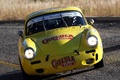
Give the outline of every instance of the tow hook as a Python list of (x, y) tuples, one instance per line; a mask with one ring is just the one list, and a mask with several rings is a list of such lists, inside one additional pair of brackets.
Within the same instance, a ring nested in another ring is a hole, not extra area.
[(81, 54), (76, 50), (73, 51), (79, 55)]

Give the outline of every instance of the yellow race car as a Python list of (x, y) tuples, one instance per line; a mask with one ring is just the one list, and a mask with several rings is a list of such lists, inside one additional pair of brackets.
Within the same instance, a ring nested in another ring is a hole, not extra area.
[(37, 11), (32, 13), (27, 16), (25, 20), (24, 31), (19, 31), (18, 34), (20, 37), (18, 47), (19, 45), (19, 55), (20, 65), (23, 73), (23, 77), (28, 77), (34, 75), (38, 75), (40, 76), (53, 74), (66, 71), (71, 70), (78, 68), (83, 68), (87, 67), (92, 66), (96, 69), (104, 66), (103, 61), (103, 50), (102, 41), (98, 31), (91, 25), (95, 22), (92, 20), (88, 22), (87, 22), (80, 8), (74, 7), (62, 7), (60, 8), (55, 8)]

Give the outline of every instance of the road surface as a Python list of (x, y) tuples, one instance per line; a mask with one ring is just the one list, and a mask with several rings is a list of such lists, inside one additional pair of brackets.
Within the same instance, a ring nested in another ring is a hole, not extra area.
[[(65, 72), (67, 73), (61, 73), (58, 75), (56, 75), (48, 77), (44, 77), (43, 80), (116, 80), (120, 80), (120, 22), (108, 22), (106, 23), (98, 23), (94, 24), (94, 25), (100, 33), (101, 36), (103, 41), (104, 51), (104, 60), (105, 66), (102, 68), (95, 70), (91, 67), (83, 69), (78, 69), (71, 71)], [(18, 55), (18, 41), (19, 37), (17, 34), (17, 33), (19, 30), (23, 30), (23, 24), (19, 23), (4, 23), (0, 24), (0, 80), (22, 80), (22, 76), (20, 66), (19, 68)], [(34, 79), (30, 79), (33, 80), (42, 80), (40, 77), (35, 77)]]

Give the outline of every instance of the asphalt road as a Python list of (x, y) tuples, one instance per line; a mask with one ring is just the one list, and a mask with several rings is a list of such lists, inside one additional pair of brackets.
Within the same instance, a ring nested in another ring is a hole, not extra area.
[[(91, 67), (83, 69), (78, 69), (71, 71), (69, 71), (65, 73), (61, 73), (61, 74), (48, 77), (44, 77), (43, 80), (78, 80), (120, 80), (120, 22), (112, 22), (108, 23), (97, 23), (93, 25), (99, 30), (101, 36), (103, 40), (104, 52), (104, 60), (105, 66), (102, 68), (95, 70)], [(0, 80), (22, 80), (22, 76), (21, 71), (19, 66), (18, 57), (18, 41), (19, 37), (17, 34), (17, 33), (19, 30), (23, 30), (23, 24), (19, 23), (11, 24), (13, 23), (7, 23), (1, 24), (0, 22)], [(35, 78), (30, 80), (41, 80), (41, 78), (39, 77), (33, 77)]]

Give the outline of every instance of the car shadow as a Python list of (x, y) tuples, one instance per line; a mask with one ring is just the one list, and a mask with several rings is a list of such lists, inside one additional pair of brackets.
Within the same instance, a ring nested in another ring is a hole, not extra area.
[(120, 49), (120, 45), (114, 45), (116, 46), (107, 47), (109, 48), (104, 48), (104, 53), (111, 52), (112, 51), (119, 50)]
[[(82, 73), (87, 72), (95, 69), (93, 68), (91, 69), (85, 70), (73, 72), (70, 72), (66, 74), (57, 74), (46, 76), (41, 77), (39, 76), (34, 76), (30, 79), (28, 80), (54, 80), (59, 79), (70, 76)], [(21, 71), (19, 70), (20, 71), (15, 71), (8, 73), (4, 74), (6, 75), (1, 75), (0, 78), (0, 80), (23, 80)]]
[(20, 70), (16, 70), (16, 71), (11, 72), (0, 75), (0, 80), (22, 80), (22, 75)]
[(96, 70), (94, 68), (90, 68), (92, 69), (80, 70), (73, 72), (72, 71), (64, 75), (65, 74), (53, 76), (45, 79), (46, 80), (54, 80), (64, 78), (66, 77), (75, 75), (86, 72), (93, 70)]

